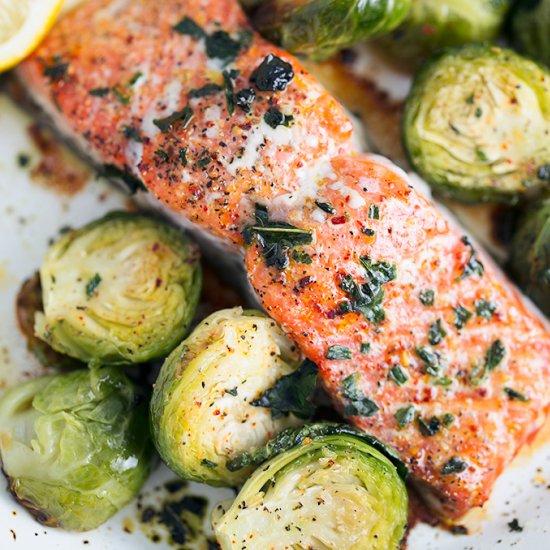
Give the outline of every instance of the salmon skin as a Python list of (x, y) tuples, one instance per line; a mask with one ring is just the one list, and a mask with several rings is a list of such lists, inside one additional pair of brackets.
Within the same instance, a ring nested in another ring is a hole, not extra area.
[(543, 423), (550, 401), (550, 335), (488, 260), (412, 187), (406, 175), (389, 163), (354, 152), (351, 124), (339, 104), (290, 56), (253, 33), (236, 0), (92, 0), (62, 19), (35, 54), (18, 69), (18, 76), (59, 127), (99, 161), (124, 174), (127, 181), (145, 186), (150, 201), (167, 209), (176, 220), (193, 225), (234, 252), (244, 251), (249, 280), (266, 309), (319, 367), (321, 379), (339, 411), (355, 425), (375, 435), (398, 450), (427, 501), (442, 518), (454, 519), (485, 502), (498, 475)]

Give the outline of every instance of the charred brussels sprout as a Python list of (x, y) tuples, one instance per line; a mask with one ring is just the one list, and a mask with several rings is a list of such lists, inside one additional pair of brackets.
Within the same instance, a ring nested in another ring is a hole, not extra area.
[(550, 0), (526, 0), (522, 1), (518, 1), (511, 15), (512, 39), (517, 48), (524, 53), (550, 66)]
[(234, 549), (276, 548), (322, 548), (334, 550), (398, 549), (406, 528), (408, 509), (408, 498), (405, 484), (396, 467), (397, 460), (392, 452), (386, 452), (382, 443), (345, 425), (315, 424), (299, 429), (289, 429), (282, 433), (259, 453), (261, 458), (270, 460), (257, 469), (243, 487), (233, 503), (227, 507), (222, 504), (215, 510), (213, 520), (215, 534), (223, 550)]
[(315, 59), (323, 59), (359, 41), (388, 33), (392, 30), (404, 19), (411, 4), (411, 0), (268, 0), (261, 3), (253, 17), (256, 27), (263, 33), (289, 51), (307, 55)]
[(388, 37), (383, 40), (384, 49), (397, 58), (406, 61), (410, 66), (418, 64), (431, 54), (441, 48), (459, 46), (473, 42), (491, 41), (496, 37), (503, 23), (510, 4), (510, 0), (413, 0), (412, 6), (404, 23)]
[(137, 363), (164, 356), (171, 352), (187, 333), (198, 302), (201, 275), (197, 249), (182, 232), (167, 223), (140, 215), (119, 212), (110, 214), (75, 231), (68, 232), (51, 247), (40, 271), (43, 292), (44, 312), (36, 315), (35, 333), (58, 351), (83, 361), (114, 364)]
[(299, 353), (274, 321), (257, 312), (235, 308), (217, 312), (205, 319), (191, 334), (165, 361), (154, 389), (151, 405), (151, 414), (154, 439), (160, 455), (171, 469), (181, 477), (216, 485), (236, 485), (246, 479), (251, 470), (247, 468), (231, 471), (225, 463), (247, 450), (255, 450), (286, 427), (301, 424), (300, 417), (307, 416), (313, 412), (309, 398), (314, 388), (317, 376), (316, 368), (299, 367)]
[(543, 167), (550, 161), (550, 73), (535, 63), (508, 50), (489, 46), (469, 46), (445, 53), (428, 63), (418, 74), (406, 104), (403, 120), (403, 132), (404, 144), (413, 167), (437, 190), (463, 201), (514, 202), (526, 188), (545, 183)]
[(528, 210), (520, 221), (512, 243), (512, 250), (510, 264), (511, 271), (520, 286), (525, 292), (546, 315), (550, 316), (550, 197), (540, 204)]
[(95, 528), (112, 516), (136, 495), (149, 473), (153, 451), (147, 427), (147, 404), (132, 383), (116, 368), (109, 367), (101, 369), (92, 369), (35, 379), (8, 390), (0, 400), (0, 454), (3, 470), (9, 482), (9, 489), (18, 501), (41, 523), (76, 531), (83, 531)]

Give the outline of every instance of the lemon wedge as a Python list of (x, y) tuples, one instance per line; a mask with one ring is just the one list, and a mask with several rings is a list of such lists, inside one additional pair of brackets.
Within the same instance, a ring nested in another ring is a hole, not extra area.
[(55, 22), (63, 4), (63, 0), (0, 0), (0, 71), (6, 70), (14, 66), (32, 52)]

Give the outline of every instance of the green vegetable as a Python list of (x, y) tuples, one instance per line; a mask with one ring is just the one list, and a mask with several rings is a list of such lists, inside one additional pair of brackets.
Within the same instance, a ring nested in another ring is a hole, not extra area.
[(524, 0), (517, 2), (510, 16), (512, 36), (512, 40), (516, 48), (521, 52), (550, 66), (550, 0)]
[[(226, 463), (245, 451), (254, 450), (265, 444), (268, 439), (285, 428), (301, 424), (299, 417), (308, 416), (313, 410), (310, 400), (316, 377), (316, 368), (307, 362), (300, 370), (299, 352), (274, 321), (257, 312), (235, 308), (216, 312), (201, 322), (189, 336), (165, 361), (155, 385), (151, 405), (151, 419), (155, 443), (161, 456), (170, 468), (182, 478), (195, 480), (214, 485), (238, 485), (251, 473), (250, 469), (234, 472), (227, 469)], [(294, 385), (292, 392), (286, 392)]]
[(403, 21), (411, 4), (411, 0), (264, 0), (257, 9), (252, 11), (253, 22), (258, 29), (270, 39), (276, 42), (289, 51), (307, 55), (315, 59), (323, 59), (360, 41), (388, 33)]
[(546, 315), (550, 317), (550, 197), (527, 210), (519, 221), (517, 229), (513, 239), (510, 261), (510, 271), (514, 278), (522, 289)]
[(139, 215), (118, 212), (110, 214), (75, 231), (66, 232), (49, 250), (40, 272), (45, 312), (36, 314), (35, 333), (56, 350), (83, 361), (115, 364), (136, 363), (165, 356), (182, 340), (188, 330), (198, 302), (201, 276), (197, 249), (182, 232), (167, 223)]
[(495, 39), (502, 25), (510, 5), (510, 0), (413, 0), (412, 5), (403, 24), (387, 37), (380, 41), (385, 51), (397, 59), (406, 62), (408, 68), (414, 68), (426, 58), (439, 49), (464, 45), (473, 42), (487, 42)]
[(257, 453), (258, 457), (249, 457), (249, 464), (269, 461), (259, 467), (243, 487), (232, 504), (218, 506), (213, 519), (214, 531), (222, 549), (307, 548), (374, 550), (398, 549), (407, 524), (408, 500), (405, 485), (399, 474), (403, 469), (393, 454), (378, 441), (347, 426), (334, 424), (315, 424), (304, 428), (285, 431)]
[(149, 438), (146, 401), (129, 380), (116, 368), (106, 367), (35, 379), (8, 390), (0, 400), (0, 454), (4, 471), (9, 483), (9, 489), (18, 501), (41, 523), (76, 531), (84, 531), (97, 527), (118, 511), (136, 495), (150, 471), (153, 447)]
[[(444, 53), (430, 61), (417, 75), (410, 95), (406, 102), (403, 123), (403, 140), (411, 162), (420, 175), (438, 191), (464, 201), (515, 202), (527, 188), (542, 185), (546, 180), (544, 168), (550, 159), (550, 74), (548, 70), (508, 50), (497, 47), (474, 45)], [(482, 114), (477, 116), (479, 108)]]

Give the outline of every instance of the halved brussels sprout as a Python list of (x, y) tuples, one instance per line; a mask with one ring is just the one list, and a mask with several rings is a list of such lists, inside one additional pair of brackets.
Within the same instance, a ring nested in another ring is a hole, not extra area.
[(136, 495), (150, 471), (153, 449), (148, 430), (146, 401), (130, 381), (116, 368), (108, 367), (100, 369), (90, 369), (59, 375), (42, 377), (26, 382), (7, 391), (0, 400), (0, 459), (12, 494), (40, 523), (76, 531), (83, 531), (95, 528), (114, 514)]
[(44, 303), (44, 314), (36, 314), (35, 333), (58, 351), (86, 362), (119, 364), (143, 362), (168, 355), (187, 333), (199, 299), (201, 274), (197, 247), (179, 230), (170, 224), (141, 215), (114, 212), (75, 231), (68, 232), (51, 247), (40, 271)]
[(517, 2), (510, 18), (512, 30), (512, 39), (516, 47), (522, 52), (550, 66), (550, 0), (526, 0)]
[(291, 52), (304, 54), (316, 59), (323, 59), (359, 41), (388, 33), (403, 21), (411, 5), (411, 0), (265, 0), (253, 14), (253, 20), (256, 27), (269, 38)]
[(408, 515), (408, 498), (405, 484), (394, 463), (395, 457), (392, 453), (385, 455), (377, 449), (384, 449), (383, 444), (347, 426), (330, 424), (315, 424), (301, 429), (290, 429), (280, 434), (261, 455), (270, 460), (257, 469), (243, 487), (234, 502), (228, 506), (220, 505), (214, 512), (213, 521), (214, 531), (222, 549), (291, 548), (320, 548), (331, 550), (398, 549), (404, 534)]
[(243, 311), (240, 307), (217, 312), (202, 321), (185, 341), (165, 361), (155, 385), (151, 405), (152, 428), (157, 449), (168, 466), (181, 477), (215, 485), (237, 485), (249, 475), (251, 467), (232, 472), (226, 465), (228, 461), (248, 450), (255, 450), (286, 427), (299, 425), (313, 410), (309, 399), (315, 386), (317, 370), (309, 364), (299, 367), (299, 352), (274, 321), (255, 311)]
[[(512, 249), (510, 261), (510, 269), (515, 279), (523, 290), (546, 315), (550, 316), (550, 197), (541, 203), (527, 210), (521, 218), (512, 243)], [(548, 169), (550, 176), (550, 165)]]
[(546, 181), (541, 170), (550, 161), (550, 73), (537, 64), (506, 49), (496, 47), (474, 45), (442, 54), (428, 63), (417, 76), (411, 93), (406, 103), (403, 121), (403, 134), (404, 144), (413, 167), (438, 191), (464, 201), (514, 202), (524, 190)]
[(431, 54), (441, 48), (459, 46), (473, 42), (493, 41), (501, 28), (507, 12), (511, 4), (510, 0), (414, 0), (404, 23), (388, 37), (383, 39), (384, 50), (407, 63), (409, 67), (417, 65)]

